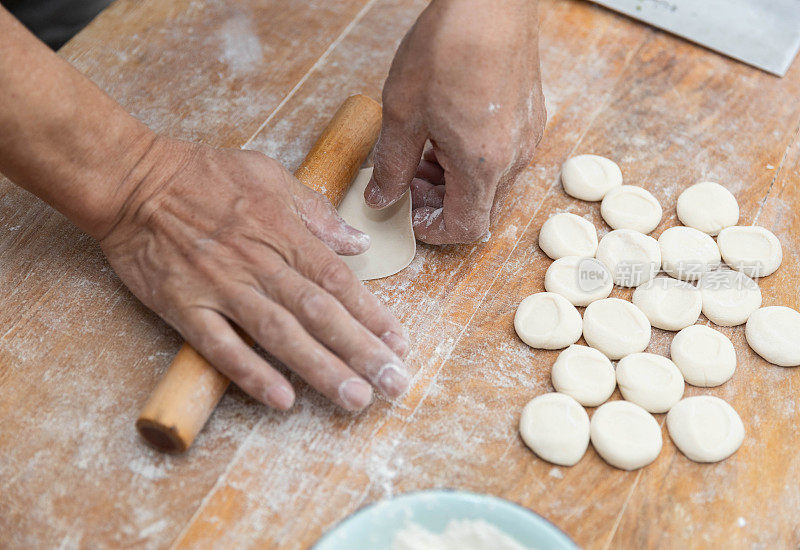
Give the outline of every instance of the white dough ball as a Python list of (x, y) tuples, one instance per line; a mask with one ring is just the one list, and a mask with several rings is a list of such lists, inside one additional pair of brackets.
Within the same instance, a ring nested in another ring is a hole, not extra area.
[(580, 338), (582, 330), (582, 321), (579, 313), (574, 306), (563, 297), (557, 294), (549, 292), (544, 292), (530, 295), (520, 303), (515, 314), (514, 323), (515, 330), (523, 342), (534, 348), (545, 349), (558, 349), (566, 347), (574, 343)]
[(560, 393), (548, 393), (534, 398), (524, 407), (520, 421), (520, 434), (527, 446), (539, 457), (549, 462), (564, 466), (572, 466), (581, 460), (588, 446), (590, 426), (589, 418), (584, 408), (570, 396)]
[(701, 278), (698, 285), (702, 298), (702, 312), (711, 321), (720, 326), (735, 326), (745, 323), (751, 314), (761, 306), (762, 296), (758, 284), (741, 272), (726, 269), (705, 273)]
[(691, 227), (676, 226), (665, 230), (660, 236), (658, 240), (661, 253), (662, 269), (671, 276), (680, 279), (689, 281), (699, 279), (703, 273), (716, 269), (721, 264), (721, 257), (719, 249), (715, 241), (707, 234)]
[(685, 386), (683, 377), (677, 366), (668, 358), (653, 353), (634, 353), (623, 358), (618, 362), (616, 371), (617, 381), (623, 398), (640, 406), (651, 413), (665, 413), (682, 398)]
[(597, 251), (598, 241), (595, 225), (585, 219), (572, 213), (558, 213), (547, 219), (539, 232), (539, 246), (548, 257), (555, 260), (567, 256), (593, 257)]
[(594, 407), (604, 403), (612, 394), (616, 385), (616, 381), (614, 368), (610, 360), (598, 350), (583, 345), (572, 345), (560, 353), (551, 370), (551, 380), (556, 391), (570, 396), (583, 406)]
[(636, 288), (632, 296), (632, 301), (646, 316), (653, 327), (671, 331), (676, 331), (694, 324), (697, 320), (700, 314), (702, 306), (701, 292), (692, 284), (669, 277), (658, 277)]
[(745, 333), (748, 344), (756, 353), (769, 362), (779, 366), (788, 367), (800, 366), (800, 313), (791, 308), (783, 306), (768, 306), (757, 310), (751, 314), (747, 321)]
[(693, 325), (682, 330), (676, 334), (671, 344), (670, 351), (671, 358), (681, 372), (685, 381), (692, 385), (702, 387), (714, 387), (722, 384), (731, 378), (736, 368), (736, 355), (734, 347), (730, 339), (720, 332), (704, 325)]
[(594, 301), (608, 297), (612, 291), (613, 285), (610, 273), (600, 261), (594, 258), (567, 256), (559, 259), (552, 263), (546, 271), (544, 285), (547, 291), (562, 295), (571, 303), (576, 306), (585, 306)]
[(643, 233), (649, 233), (657, 227), (662, 217), (662, 207), (656, 198), (649, 191), (637, 186), (623, 185), (610, 190), (604, 197), (601, 204), (601, 215), (608, 225), (614, 229), (629, 229)]
[(678, 403), (668, 413), (666, 421), (669, 434), (678, 449), (690, 460), (703, 463), (718, 462), (732, 455), (741, 445), (744, 439), (744, 426), (737, 412), (724, 400), (708, 395), (687, 397)]
[(608, 298), (591, 303), (584, 312), (583, 335), (588, 345), (604, 353), (609, 359), (616, 360), (632, 353), (642, 352), (648, 346), (651, 335), (651, 327), (645, 314), (630, 302), (616, 298)]
[(609, 232), (601, 239), (595, 256), (604, 264), (611, 274), (615, 284), (626, 287), (635, 287), (653, 278), (661, 268), (661, 255), (658, 243), (655, 239), (639, 232), (627, 229), (621, 229)]
[(680, 221), (685, 225), (699, 230), (715, 237), (723, 228), (736, 225), (739, 218), (739, 206), (733, 194), (724, 187), (714, 182), (701, 182), (691, 186), (682, 192), (677, 201), (677, 215)]
[(733, 226), (722, 230), (717, 237), (717, 241), (722, 257), (727, 265), (734, 269), (742, 272), (751, 277), (765, 277), (775, 272), (782, 262), (782, 249), (779, 240), (771, 231), (759, 226)]
[(623, 470), (633, 470), (646, 466), (656, 459), (662, 448), (661, 428), (653, 416), (638, 405), (627, 401), (612, 401), (600, 406), (593, 414), (590, 425), (591, 441), (598, 454), (610, 465)]
[(585, 154), (569, 158), (562, 167), (561, 179), (566, 193), (576, 198), (587, 201), (600, 201), (610, 189), (622, 185), (622, 174), (618, 165), (609, 159), (597, 155)]

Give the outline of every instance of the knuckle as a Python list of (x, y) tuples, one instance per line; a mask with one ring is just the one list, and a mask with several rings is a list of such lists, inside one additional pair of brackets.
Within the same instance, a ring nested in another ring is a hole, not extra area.
[(340, 295), (351, 289), (356, 281), (354, 274), (343, 262), (336, 258), (328, 261), (321, 266), (318, 277), (319, 283), (325, 290), (335, 295)]
[(329, 320), (330, 316), (327, 311), (328, 302), (327, 298), (323, 293), (316, 289), (308, 289), (300, 292), (297, 299), (297, 313), (305, 322), (315, 326), (323, 325)]
[(233, 360), (237, 354), (237, 345), (239, 338), (234, 333), (230, 332), (219, 333), (214, 331), (205, 331), (199, 338), (200, 349), (204, 350), (205, 353), (213, 357), (225, 357)]
[(285, 342), (288, 330), (286, 319), (275, 311), (271, 310), (267, 310), (260, 314), (254, 328), (256, 334), (254, 335), (261, 345), (268, 351), (270, 351), (269, 347), (279, 342)]
[[(291, 276), (292, 270), (282, 261), (264, 261), (258, 268), (258, 279), (260, 286), (267, 295), (274, 297), (276, 289), (285, 283), (286, 279)], [(252, 298), (251, 295), (248, 300)]]

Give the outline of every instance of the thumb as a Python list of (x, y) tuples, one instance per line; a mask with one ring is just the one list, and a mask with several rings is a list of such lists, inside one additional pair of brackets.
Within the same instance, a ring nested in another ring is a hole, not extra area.
[(426, 139), (422, 130), (409, 128), (401, 121), (385, 116), (382, 124), (381, 133), (375, 150), (374, 161), (374, 167), (372, 177), (365, 190), (364, 197), (368, 206), (375, 208), (384, 208), (399, 200), (408, 189), (414, 177), (422, 155)]

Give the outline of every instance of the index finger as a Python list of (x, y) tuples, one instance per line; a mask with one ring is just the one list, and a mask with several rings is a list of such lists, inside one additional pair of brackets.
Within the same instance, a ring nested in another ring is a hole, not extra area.
[(377, 297), (369, 291), (340, 258), (320, 242), (311, 241), (307, 245), (309, 254), (295, 256), (291, 262), (298, 271), (321, 287), (343, 304), (353, 317), (382, 341), (401, 358), (408, 353), (408, 333), (400, 323)]

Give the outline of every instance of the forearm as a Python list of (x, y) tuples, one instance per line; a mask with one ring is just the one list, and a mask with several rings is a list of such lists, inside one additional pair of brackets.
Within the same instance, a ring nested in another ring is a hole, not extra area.
[(155, 140), (155, 135), (81, 74), (35, 38), (5, 10), (0, 6), (0, 171), (16, 183), (43, 199), (94, 237), (101, 236), (110, 225), (130, 191), (127, 187), (134, 182), (127, 176)]

